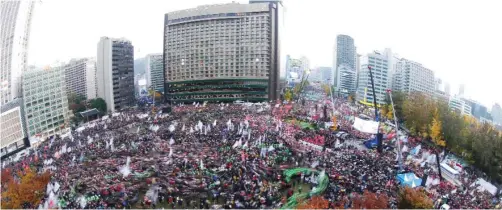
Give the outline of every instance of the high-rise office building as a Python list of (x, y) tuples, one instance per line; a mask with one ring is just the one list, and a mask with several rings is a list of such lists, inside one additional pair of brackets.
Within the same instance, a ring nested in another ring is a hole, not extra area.
[(68, 104), (64, 76), (64, 69), (60, 66), (51, 67), (51, 68), (31, 70), (24, 73), (22, 83), (23, 89), (24, 109), (26, 122), (27, 126), (28, 136), (31, 137), (37, 136), (43, 139), (54, 135), (67, 133), (69, 128), (69, 119)]
[(206, 101), (227, 101), (238, 100), (261, 101), (278, 99), (280, 95), (279, 44), (277, 3), (270, 1), (265, 1), (265, 3), (240, 4), (236, 3), (200, 6), (196, 8), (172, 12), (165, 15), (164, 47), (164, 61), (166, 89), (166, 100), (173, 102)]
[(393, 89), (399, 91), (407, 93), (418, 92), (424, 93), (432, 97), (435, 93), (435, 84), (434, 73), (431, 69), (426, 68), (420, 63), (405, 59), (399, 59), (395, 65), (396, 69), (393, 75)]
[(85, 96), (88, 99), (93, 99), (97, 97), (96, 68), (96, 58), (84, 58), (82, 59), (73, 59), (68, 63), (64, 65), (65, 82), (67, 90), (67, 95), (73, 94)]
[(14, 99), (22, 96), (21, 81), (22, 73), (27, 70), (28, 60), (28, 49), (32, 16), (35, 4), (35, 1), (27, 0), (14, 0), (10, 1), (1, 1), (0, 5), (1, 9), (0, 18), (1, 23), (0, 38), (1, 42), (0, 59), (0, 105), (4, 104)]
[(459, 113), (463, 115), (470, 116), (472, 115), (472, 108), (469, 102), (463, 98), (458, 96), (453, 96), (455, 97), (450, 97), (449, 104), (450, 108), (451, 108)]
[[(342, 81), (348, 77), (342, 77), (342, 72), (339, 71), (341, 65), (344, 64), (344, 69), (349, 69), (349, 72), (356, 72), (357, 55), (356, 48), (354, 44), (354, 39), (347, 35), (343, 35), (341, 34), (337, 36), (334, 49), (333, 65), (334, 75), (334, 86), (339, 87)], [(347, 83), (353, 83), (351, 81)]]
[(23, 138), (28, 137), (28, 134), (26, 128), (26, 124), (24, 110), (23, 98), (17, 98), (1, 106), (0, 111), (0, 130), (1, 152), (2, 156), (19, 148), (24, 146)]
[(344, 63), (340, 65), (339, 64), (337, 71), (338, 75), (337, 76), (337, 85), (336, 90), (340, 92), (343, 95), (347, 96), (351, 93), (355, 93), (356, 91), (356, 85), (357, 81), (356, 80), (357, 78), (356, 69), (352, 68), (348, 65)]
[(102, 36), (98, 44), (97, 57), (97, 96), (105, 100), (108, 112), (114, 112), (127, 107), (134, 105), (135, 100), (134, 93), (134, 48), (130, 40), (105, 37)]
[(164, 93), (164, 86), (165, 82), (164, 77), (163, 58), (163, 54), (150, 54), (146, 56), (146, 74), (147, 86), (152, 88), (157, 91)]
[(359, 74), (358, 81), (359, 86), (357, 87), (356, 98), (359, 101), (363, 103), (372, 104), (374, 99), (372, 91), (371, 79), (368, 67), (371, 67), (371, 69), (374, 81), (376, 100), (377, 104), (381, 104), (385, 103), (386, 94), (387, 94), (386, 90), (391, 88), (391, 84), (392, 76), (391, 74), (392, 64), (394, 57), (390, 49), (385, 49), (384, 53), (376, 51), (373, 53), (369, 53), (366, 55), (362, 56), (360, 60), (361, 66)]
[(474, 100), (468, 100), (468, 101), (470, 104), (472, 109), (471, 112), (472, 116), (473, 116), (477, 119), (487, 119), (492, 118), (490, 114), (488, 112), (488, 108), (480, 103)]

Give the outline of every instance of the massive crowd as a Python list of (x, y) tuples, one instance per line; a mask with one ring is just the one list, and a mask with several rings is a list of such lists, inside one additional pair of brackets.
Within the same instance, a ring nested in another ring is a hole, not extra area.
[[(177, 105), (171, 113), (153, 113), (143, 110), (131, 110), (104, 117), (86, 124), (66, 136), (49, 139), (36, 148), (30, 149), (30, 154), (16, 162), (12, 161), (3, 168), (10, 170), (20, 170), (24, 167), (34, 167), (39, 172), (50, 170), (52, 178), (40, 208), (152, 208), (159, 207), (184, 208), (280, 208), (292, 194), (314, 188), (317, 184), (315, 179), (302, 174), (289, 183), (284, 180), (283, 170), (287, 168), (309, 167), (329, 174), (329, 186), (323, 194), (333, 208), (339, 202), (350, 208), (354, 193), (361, 193), (365, 190), (388, 196), (390, 209), (397, 207), (396, 154), (392, 152), (379, 153), (359, 147), (359, 139), (368, 139), (370, 135), (358, 131), (351, 127), (353, 118), (361, 114), (372, 117), (371, 110), (360, 106), (350, 105), (347, 101), (340, 99), (333, 104), (328, 104), (328, 113), (322, 109), (327, 100), (284, 105), (266, 104), (207, 104)], [(427, 186), (431, 198), (435, 201), (449, 195), (448, 204), (455, 208), (494, 208), (500, 201), (486, 193), (473, 191), (474, 186), (452, 192), (452, 186), (444, 183), (433, 183)], [(331, 119), (332, 107), (336, 108), (338, 128), (351, 134), (351, 138), (340, 147), (334, 147), (340, 142), (334, 133), (322, 126), (324, 119)], [(421, 175), (425, 169), (432, 178), (436, 175), (430, 164), (417, 164), (413, 161), (406, 161), (405, 169)], [(304, 129), (287, 119), (293, 119), (317, 125), (318, 129)], [(415, 155), (405, 151), (404, 160), (411, 160), (413, 156), (420, 156), (429, 149), (425, 147)], [(467, 177), (464, 181), (467, 186), (474, 181), (474, 177)], [(321, 145), (321, 149), (310, 146), (312, 144)], [(416, 147), (411, 140), (408, 147)]]

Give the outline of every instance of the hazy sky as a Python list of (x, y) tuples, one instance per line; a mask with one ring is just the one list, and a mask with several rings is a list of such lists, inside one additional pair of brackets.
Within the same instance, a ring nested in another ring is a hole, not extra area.
[[(285, 32), (282, 36), (285, 51), (295, 57), (306, 56), (310, 59), (311, 67), (332, 65), (334, 43), (337, 34), (346, 34), (353, 37), (359, 54), (390, 48), (401, 57), (416, 61), (433, 70), (438, 77), (451, 84), (453, 93), (458, 93), (458, 84), (466, 84), (466, 96), (477, 100), (491, 108), (494, 102), (502, 103), (502, 65), (498, 63), (502, 58), (502, 11), (502, 1), (474, 0), (470, 1), (458, 0), (398, 0), (394, 1), (378, 0), (285, 0)], [(37, 5), (32, 24), (29, 60), (31, 64), (40, 65), (50, 64), (57, 60), (64, 61), (74, 58), (96, 56), (97, 43), (101, 36), (124, 37), (132, 41), (135, 48), (135, 58), (141, 57), (149, 53), (161, 53), (163, 41), (163, 17), (166, 12), (194, 7), (201, 4), (228, 3), (233, 0), (44, 0)], [(238, 0), (237, 2), (246, 3), (247, 1)]]

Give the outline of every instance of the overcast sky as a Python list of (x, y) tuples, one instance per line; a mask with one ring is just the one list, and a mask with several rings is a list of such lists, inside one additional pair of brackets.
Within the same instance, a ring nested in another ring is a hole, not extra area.
[[(285, 0), (285, 32), (282, 36), (285, 52), (295, 57), (305, 56), (310, 59), (311, 67), (332, 66), (334, 42), (337, 34), (346, 34), (353, 37), (359, 54), (365, 54), (374, 50), (382, 50), (387, 47), (402, 57), (419, 62), (434, 71), (436, 76), (452, 85), (452, 93), (458, 93), (458, 84), (465, 84), (467, 97), (477, 100), (491, 108), (494, 102), (502, 103), (502, 65), (496, 61), (502, 60), (502, 11), (502, 1), (474, 0), (470, 1), (458, 0), (398, 0), (394, 1), (372, 0)], [(52, 63), (57, 60), (64, 61), (74, 58), (96, 56), (97, 43), (101, 36), (124, 37), (132, 41), (135, 48), (135, 58), (142, 57), (149, 53), (161, 53), (163, 41), (163, 17), (167, 12), (195, 7), (202, 4), (228, 3), (232, 0), (43, 0), (37, 5), (32, 24), (29, 63), (41, 66)], [(237, 2), (245, 3), (248, 1), (238, 0)]]

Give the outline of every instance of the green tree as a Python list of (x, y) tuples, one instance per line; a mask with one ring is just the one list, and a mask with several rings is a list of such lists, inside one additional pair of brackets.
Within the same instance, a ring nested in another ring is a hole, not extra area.
[(465, 138), (467, 134), (465, 128), (464, 122), (459, 114), (451, 110), (451, 109), (446, 102), (438, 101), (436, 104), (439, 116), (439, 120), (441, 123), (441, 128), (444, 140), (448, 148), (453, 151), (460, 155), (462, 154), (463, 149), (471, 147), (470, 142), (466, 142)]
[(419, 135), (424, 137), (428, 135), (428, 125), (432, 120), (433, 114), (433, 110), (435, 110), (436, 105), (433, 100), (429, 97), (423, 94), (419, 93), (411, 93), (406, 99), (403, 104), (403, 116), (405, 120), (405, 124), (410, 131), (415, 135)]
[(79, 94), (73, 93), (75, 92), (70, 92), (67, 97), (68, 101), (69, 108), (75, 115), (78, 113), (86, 110), (86, 96)]
[[(392, 91), (392, 99), (394, 103), (395, 113), (396, 111), (396, 116), (398, 119), (399, 120), (404, 120), (403, 117), (403, 108), (404, 102), (407, 98), (407, 96), (405, 93), (398, 91)], [(391, 105), (390, 95), (387, 95), (385, 101), (387, 105)]]
[(107, 111), (107, 106), (105, 101), (101, 98), (95, 98), (90, 101), (91, 108), (95, 108), (101, 112), (106, 113)]

